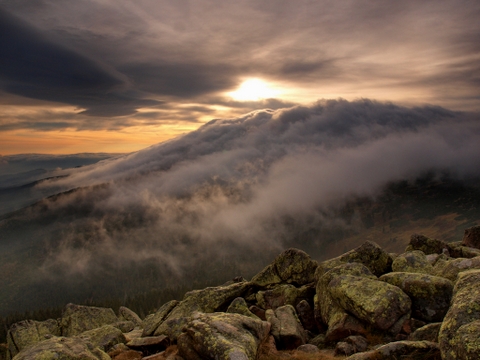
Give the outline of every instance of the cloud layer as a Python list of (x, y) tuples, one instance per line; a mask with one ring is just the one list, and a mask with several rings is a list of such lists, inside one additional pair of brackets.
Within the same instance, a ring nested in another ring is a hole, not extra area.
[[(48, 113), (40, 112), (28, 122), (21, 113), (0, 118), (0, 131), (24, 128), (42, 130), (69, 128), (82, 129), (115, 129), (136, 126), (152, 126), (171, 121), (206, 121), (201, 113), (186, 107), (202, 108), (214, 115), (220, 108), (234, 116), (239, 114), (236, 105), (248, 110), (263, 108), (262, 104), (253, 102), (237, 104), (226, 96), (246, 78), (258, 76), (284, 91), (276, 102), (309, 103), (321, 98), (374, 98), (412, 104), (431, 103), (462, 110), (479, 110), (479, 26), (480, 4), (467, 0), (409, 1), (386, 5), (377, 1), (353, 0), (340, 3), (332, 0), (272, 3), (249, 0), (220, 4), (212, 0), (189, 2), (180, 1), (80, 0), (68, 8), (59, 0), (1, 2), (0, 13), (2, 35), (0, 61), (0, 89), (4, 107), (22, 99), (24, 106), (41, 103), (50, 108), (63, 104), (78, 108), (62, 115), (65, 121), (48, 121)], [(143, 118), (145, 111), (150, 115), (148, 121)]]
[[(106, 261), (119, 266), (127, 261), (144, 261), (154, 259), (181, 275), (185, 266), (207, 257), (235, 256), (235, 250), (260, 252), (264, 249), (277, 250), (299, 241), (288, 229), (285, 219), (293, 219), (298, 224), (309, 222), (309, 226), (348, 226), (330, 215), (353, 196), (374, 196), (390, 181), (414, 179), (429, 171), (440, 172), (446, 171), (460, 178), (480, 175), (480, 123), (468, 114), (457, 113), (436, 107), (409, 108), (366, 100), (351, 102), (340, 100), (320, 102), (312, 106), (257, 111), (238, 118), (212, 121), (192, 133), (129, 155), (73, 170), (70, 177), (44, 182), (40, 186), (45, 191), (50, 187), (66, 189), (84, 188), (43, 204), (61, 221), (66, 212), (68, 228), (62, 231), (61, 241), (54, 246), (44, 269), (60, 265), (74, 273), (87, 272)], [(317, 238), (309, 247), (321, 249), (323, 239)]]

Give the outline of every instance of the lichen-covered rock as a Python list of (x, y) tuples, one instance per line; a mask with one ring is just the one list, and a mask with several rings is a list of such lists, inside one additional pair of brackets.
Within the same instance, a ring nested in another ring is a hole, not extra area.
[(443, 277), (455, 282), (459, 273), (470, 270), (475, 269), (480, 269), (480, 256), (474, 258), (468, 259), (460, 258), (447, 261), (445, 263), (438, 261), (434, 269), (434, 275)]
[(299, 294), (297, 289), (295, 286), (288, 284), (276, 285), (273, 289), (262, 291), (258, 291), (256, 295), (257, 305), (264, 309), (275, 309), (281, 306), (288, 305), (295, 306), (297, 298)]
[(439, 347), (437, 343), (426, 341), (398, 341), (396, 342), (392, 342), (370, 351), (359, 353), (350, 356), (345, 360), (388, 360), (397, 359), (420, 360), (441, 360)]
[(291, 248), (278, 255), (274, 261), (259, 273), (253, 277), (251, 281), (254, 285), (262, 287), (277, 284), (284, 282), (292, 284), (303, 285), (310, 283), (314, 281), (314, 276), (317, 265), (317, 262), (311, 259), (310, 256), (301, 250)]
[(60, 321), (61, 330), (63, 336), (71, 337), (92, 329), (118, 322), (119, 320), (112, 309), (71, 304), (67, 304), (65, 308)]
[(256, 358), (257, 350), (261, 342), (265, 340), (269, 336), (270, 325), (269, 323), (238, 314), (216, 313), (207, 314), (201, 313), (195, 313), (186, 325), (183, 333), (178, 338), (178, 345), (179, 355), (185, 359), (247, 360)]
[(99, 347), (102, 351), (108, 352), (114, 345), (122, 343), (126, 343), (126, 339), (122, 331), (117, 328), (110, 325), (106, 325), (95, 329), (89, 330), (77, 336), (78, 337), (91, 343), (96, 347)]
[(261, 320), (261, 319), (250, 311), (246, 302), (244, 298), (240, 297), (236, 298), (236, 300), (235, 298), (229, 306), (226, 312), (229, 313), (235, 313), (254, 318), (254, 319)]
[(398, 287), (409, 296), (412, 301), (412, 317), (429, 322), (437, 322), (442, 321), (449, 308), (453, 290), (453, 284), (450, 280), (440, 277), (420, 273), (398, 272), (394, 272), (380, 276), (379, 280), (384, 281), (390, 284)]
[(411, 307), (411, 300), (401, 289), (385, 282), (363, 277), (348, 275), (342, 275), (333, 279), (329, 284), (328, 290), (333, 299), (344, 309), (358, 318), (368, 323), (381, 330), (388, 330), (399, 320), (406, 315), (409, 315)]
[(458, 354), (463, 351), (461, 339), (456, 337), (457, 333), (461, 327), (476, 321), (480, 320), (480, 270), (471, 270), (460, 273), (454, 288), (451, 306), (442, 323), (439, 334), (439, 342), (443, 360), (461, 359)]
[(271, 323), (271, 332), (275, 339), (278, 348), (290, 350), (295, 349), (301, 345), (305, 344), (307, 340), (306, 334), (298, 318), (294, 308), (290, 305), (286, 305), (276, 309), (275, 311), (271, 310), (266, 311), (267, 320)]
[(375, 243), (370, 241), (367, 241), (359, 247), (348, 252), (336, 258), (319, 263), (315, 275), (315, 279), (317, 280), (327, 272), (335, 267), (345, 263), (360, 263), (366, 266), (374, 275), (379, 276), (391, 271), (392, 259), (388, 253)]
[(408, 340), (415, 341), (420, 341), (425, 340), (427, 341), (438, 342), (438, 336), (442, 323), (440, 322), (436, 322), (438, 323), (434, 323), (428, 324), (422, 327), (417, 329), (409, 335), (409, 336)]
[(120, 330), (124, 333), (127, 333), (135, 329), (135, 324), (131, 321), (117, 321), (117, 322), (110, 324)]
[(9, 357), (12, 358), (22, 350), (30, 346), (46, 339), (46, 336), (52, 335), (56, 336), (60, 336), (60, 330), (57, 320), (50, 319), (42, 322), (31, 320), (26, 320), (15, 323), (10, 328), (7, 334), (7, 348), (9, 353)]
[(181, 332), (182, 329), (194, 312), (211, 313), (220, 310), (224, 311), (233, 300), (238, 297), (242, 297), (252, 286), (250, 282), (239, 282), (227, 286), (213, 287), (191, 291), (185, 294), (184, 299), (176, 306), (172, 310), (154, 332), (154, 336), (163, 335), (167, 335), (174, 341)]
[(462, 241), (462, 245), (469, 247), (474, 248), (480, 249), (480, 226), (474, 226), (467, 229), (465, 229), (464, 234)]
[(349, 336), (342, 341), (337, 343), (335, 350), (335, 355), (349, 356), (356, 353), (366, 351), (368, 347), (368, 343), (366, 339), (362, 336)]
[(151, 354), (157, 353), (166, 349), (170, 344), (169, 338), (164, 335), (160, 335), (160, 336), (136, 338), (128, 342), (127, 345), (129, 348)]
[(457, 355), (459, 359), (480, 359), (480, 320), (477, 320), (464, 325), (459, 328), (455, 337), (455, 340), (458, 345), (457, 348)]
[(363, 323), (348, 313), (334, 301), (329, 292), (329, 284), (335, 278), (342, 275), (351, 275), (364, 277), (372, 279), (377, 279), (366, 266), (362, 264), (353, 262), (354, 263), (343, 263), (324, 273), (318, 280), (316, 284), (316, 297), (315, 306), (318, 310), (321, 318), (328, 328), (326, 336), (328, 341), (336, 341), (344, 338), (347, 336), (357, 334), (365, 334), (367, 331)]
[(157, 329), (169, 314), (179, 303), (177, 300), (172, 300), (162, 305), (154, 314), (148, 315), (144, 320), (142, 324), (143, 326), (143, 332), (142, 336), (150, 336), (154, 334)]
[(142, 325), (142, 321), (140, 317), (133, 311), (126, 307), (122, 306), (119, 308), (119, 312), (120, 318), (124, 320), (133, 322), (135, 326), (141, 327)]
[(50, 339), (42, 341), (27, 348), (16, 355), (15, 360), (110, 360), (110, 357), (104, 352), (90, 343), (75, 337), (71, 338), (65, 337), (54, 337)]
[(447, 248), (447, 243), (443, 241), (429, 238), (423, 235), (416, 234), (411, 235), (409, 244), (405, 250), (405, 252), (409, 252), (414, 250), (418, 250), (422, 251), (425, 255), (434, 254), (442, 254), (443, 249)]
[(417, 273), (432, 274), (433, 270), (433, 267), (428, 260), (425, 254), (422, 251), (416, 250), (399, 255), (393, 262), (392, 265), (392, 272), (404, 272)]

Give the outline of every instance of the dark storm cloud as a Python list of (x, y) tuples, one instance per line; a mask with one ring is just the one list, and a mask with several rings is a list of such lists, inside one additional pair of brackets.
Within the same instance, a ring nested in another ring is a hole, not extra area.
[(122, 89), (125, 85), (124, 79), (84, 56), (51, 41), (19, 19), (12, 16), (0, 8), (0, 47), (2, 51), (0, 57), (0, 85), (4, 91), (23, 96), (32, 98), (66, 103), (86, 108), (84, 114), (102, 116), (115, 116), (133, 113), (137, 107), (159, 104), (155, 101), (145, 100), (132, 96)]

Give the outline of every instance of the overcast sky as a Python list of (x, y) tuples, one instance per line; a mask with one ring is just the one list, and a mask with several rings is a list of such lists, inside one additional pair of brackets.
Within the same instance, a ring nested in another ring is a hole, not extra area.
[[(0, 154), (30, 153), (125, 152), (137, 150), (195, 129), (211, 119), (233, 117), (256, 109), (289, 107), (296, 104), (310, 104), (321, 98), (343, 98), (349, 100), (367, 98), (410, 106), (432, 104), (454, 110), (480, 111), (480, 2), (459, 0), (386, 1), (364, 0), (227, 1), (209, 0), (78, 0), (71, 2), (56, 0), (0, 0)], [(248, 79), (258, 79), (245, 91), (237, 91)]]

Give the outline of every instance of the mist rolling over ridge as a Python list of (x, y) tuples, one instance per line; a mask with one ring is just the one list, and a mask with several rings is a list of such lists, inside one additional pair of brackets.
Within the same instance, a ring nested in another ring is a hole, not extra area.
[(480, 125), (477, 113), (463, 113), (432, 106), (410, 108), (363, 99), (357, 101), (323, 100), (311, 105), (274, 110), (258, 110), (237, 118), (213, 120), (195, 131), (137, 152), (68, 171), (68, 176), (42, 181), (36, 185), (39, 191), (58, 194), (45, 199), (32, 206), (5, 216), (0, 221), (0, 241), (2, 277), (2, 303), (5, 309), (32, 306), (32, 300), (25, 296), (18, 302), (19, 293), (46, 298), (51, 285), (64, 290), (63, 295), (51, 300), (53, 304), (69, 301), (67, 297), (86, 298), (108, 294), (116, 295), (141, 290), (143, 286), (169, 287), (180, 279), (219, 278), (240, 275), (249, 276), (285, 247), (292, 246), (302, 248), (319, 257), (333, 252), (340, 253), (344, 247), (335, 247), (333, 234), (352, 235), (364, 226), (355, 209), (345, 215), (345, 207), (360, 198), (373, 201), (382, 196), (387, 185), (399, 181), (411, 182), (428, 175), (433, 182), (446, 177), (461, 182), (480, 177)]

